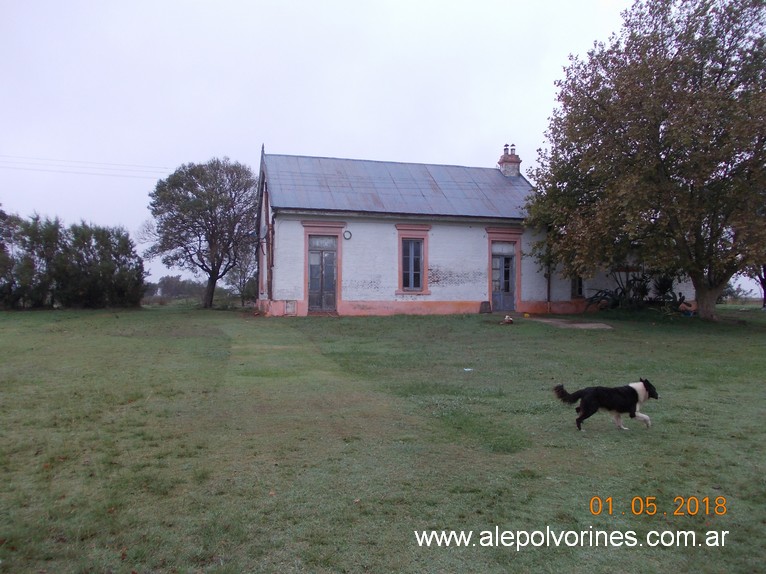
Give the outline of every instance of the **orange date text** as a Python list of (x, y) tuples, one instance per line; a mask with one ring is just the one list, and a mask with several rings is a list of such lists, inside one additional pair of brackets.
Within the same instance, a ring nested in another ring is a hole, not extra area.
[(652, 516), (657, 514), (679, 516), (715, 515), (722, 516), (727, 514), (727, 499), (723, 496), (712, 497), (684, 496), (675, 496), (671, 505), (664, 509), (659, 507), (656, 496), (635, 496), (621, 504), (612, 497), (593, 496), (589, 502), (589, 509), (592, 515), (596, 516), (603, 515), (631, 515), (638, 516), (643, 515)]

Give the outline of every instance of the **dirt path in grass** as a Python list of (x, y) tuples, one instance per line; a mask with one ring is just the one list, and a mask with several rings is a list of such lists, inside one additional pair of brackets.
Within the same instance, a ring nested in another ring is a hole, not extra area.
[(548, 324), (561, 328), (591, 330), (610, 330), (614, 328), (606, 323), (592, 322), (575, 322), (567, 319), (551, 318), (539, 318), (531, 317), (528, 319)]

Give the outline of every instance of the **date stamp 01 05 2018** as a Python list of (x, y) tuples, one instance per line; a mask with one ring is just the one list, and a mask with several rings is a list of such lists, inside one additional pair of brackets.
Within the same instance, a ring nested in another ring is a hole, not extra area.
[[(612, 496), (607, 497), (593, 496), (589, 502), (589, 509), (592, 515), (597, 516), (604, 514), (608, 515), (629, 513), (635, 516), (643, 515), (652, 516), (661, 512), (657, 504), (657, 496), (635, 496), (631, 499), (629, 510), (620, 511)], [(714, 498), (691, 496), (687, 497), (677, 496), (673, 498), (674, 508), (669, 509), (673, 516), (686, 516), (709, 515), (724, 516), (727, 512), (727, 498), (721, 495)], [(669, 511), (663, 511), (662, 515), (667, 515)]]

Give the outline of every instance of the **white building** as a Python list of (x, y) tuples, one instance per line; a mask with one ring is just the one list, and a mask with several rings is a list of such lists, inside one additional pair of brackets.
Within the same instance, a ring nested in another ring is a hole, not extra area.
[(259, 252), (259, 309), (267, 315), (305, 315), (315, 312), (360, 315), (475, 313), (483, 310), (540, 313), (581, 311), (585, 305), (582, 284), (553, 274), (549, 277), (529, 254), (536, 232), (523, 226), (525, 200), (533, 188), (519, 170), (521, 161), (514, 148), (506, 146), (496, 169), (267, 154), (262, 152), (259, 180), (261, 248)]

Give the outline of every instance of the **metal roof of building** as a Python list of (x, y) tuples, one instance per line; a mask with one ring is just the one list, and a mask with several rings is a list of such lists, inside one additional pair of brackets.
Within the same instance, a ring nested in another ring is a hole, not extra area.
[(298, 156), (264, 154), (262, 156), (262, 168), (267, 184), (272, 208), (329, 211), (517, 219), (525, 218), (524, 206), (525, 199), (532, 191), (532, 186), (522, 175), (506, 177), (496, 168), (483, 168)]

